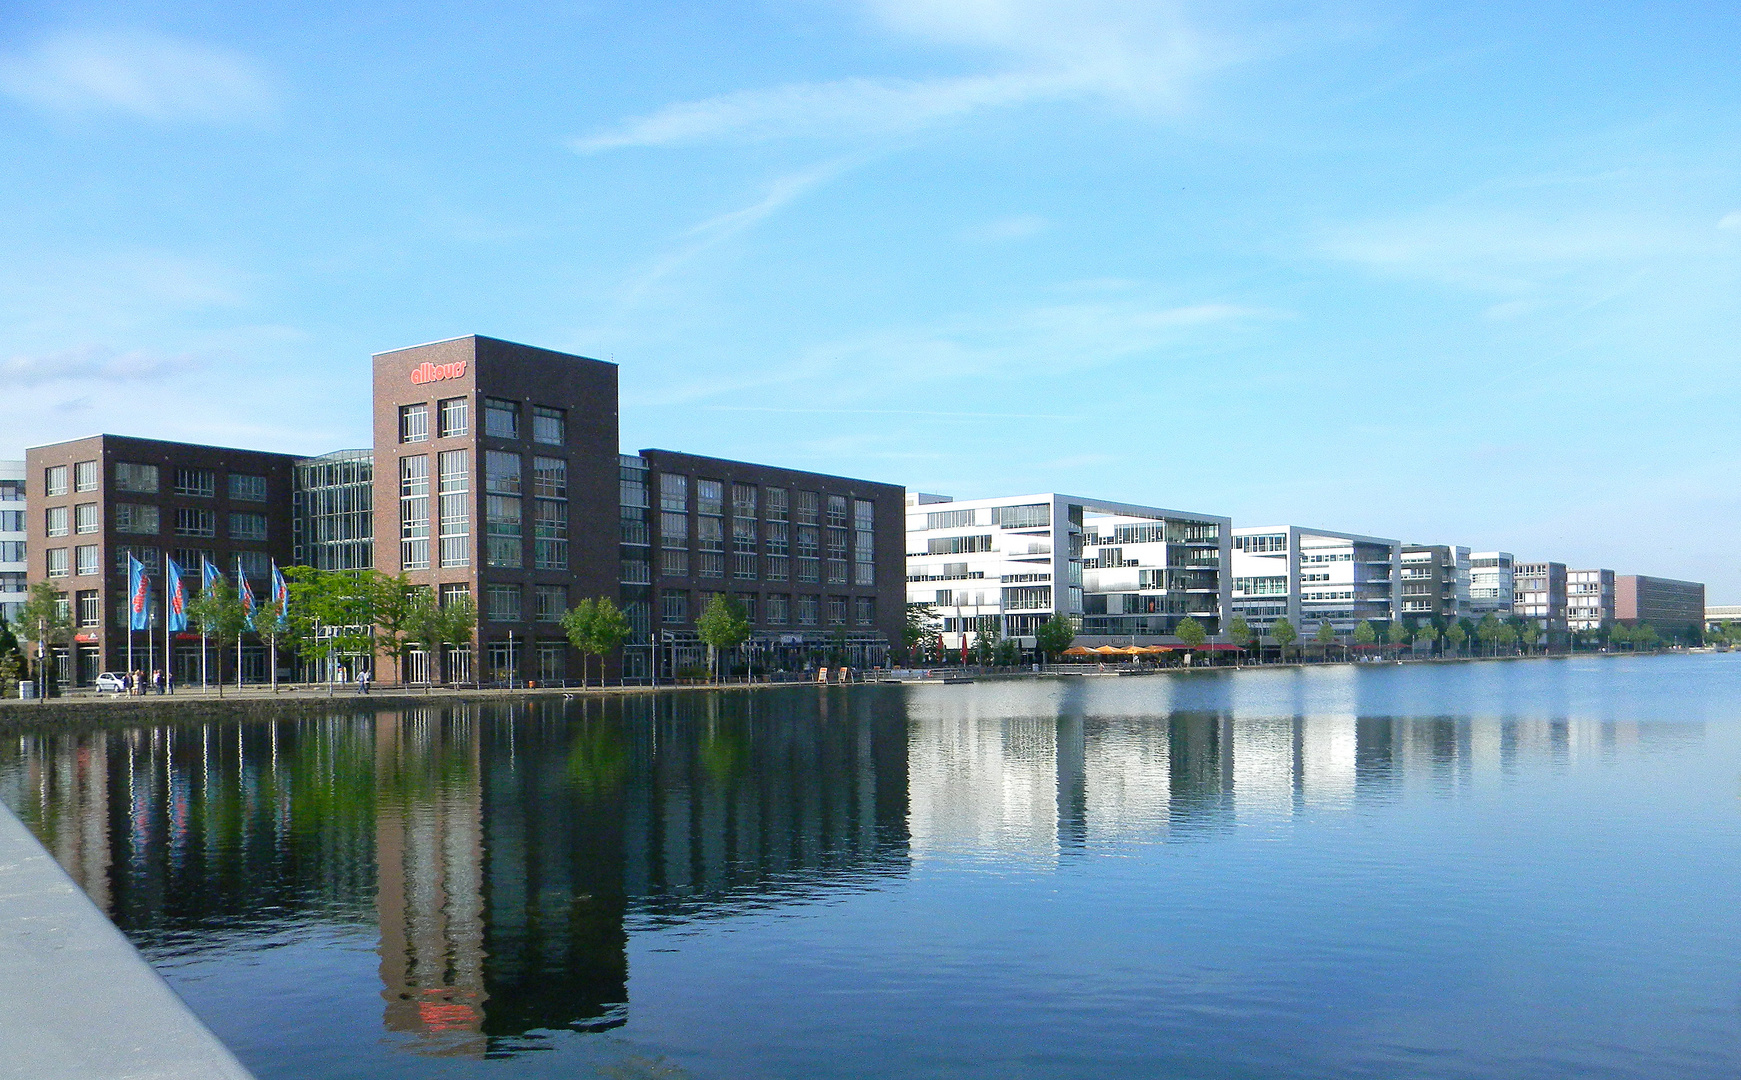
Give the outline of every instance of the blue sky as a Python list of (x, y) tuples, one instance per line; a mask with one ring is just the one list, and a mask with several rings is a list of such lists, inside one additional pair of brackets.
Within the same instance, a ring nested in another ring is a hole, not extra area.
[(966, 497), (1050, 489), (1232, 515), (1238, 524), (1303, 523), (1709, 581), (1712, 601), (1739, 601), (1736, 416), (1741, 267), (1741, 23), (1725, 4), (1188, 4), (1018, 0), (774, 0), (770, 3), (478, 5), (11, 4), (0, 27), (0, 455), (100, 430), (314, 453), (366, 443), (369, 354), (473, 331), (614, 360), (623, 367), (623, 441), (853, 474)]

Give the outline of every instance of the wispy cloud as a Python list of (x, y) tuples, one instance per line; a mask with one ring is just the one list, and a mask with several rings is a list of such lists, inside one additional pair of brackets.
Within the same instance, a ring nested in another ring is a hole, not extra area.
[(172, 378), (200, 368), (203, 363), (191, 355), (164, 356), (140, 351), (124, 352), (101, 346), (88, 346), (80, 348), (39, 354), (15, 354), (0, 362), (0, 383), (23, 387), (59, 382), (98, 380), (113, 382), (154, 382)]
[(1741, 211), (1734, 211), (1726, 214), (1721, 217), (1718, 222), (1718, 228), (1728, 230), (1732, 230), (1741, 231)]
[(574, 141), (574, 149), (587, 153), (626, 147), (675, 146), (802, 137), (857, 138), (904, 133), (985, 110), (1042, 101), (1096, 99), (1142, 109), (1176, 107), (1191, 79), (1237, 59), (1239, 49), (1187, 19), (1182, 4), (1109, 0), (971, 0), (947, 5), (911, 0), (877, 0), (866, 5), (872, 20), (893, 34), (990, 56), (995, 71), (917, 79), (857, 78), (738, 91), (696, 101), (675, 103)]
[(967, 239), (981, 241), (1003, 241), (1025, 239), (1047, 231), (1052, 225), (1046, 218), (1035, 215), (1017, 215), (995, 220), (966, 230), (964, 234)]
[(255, 119), (271, 111), (277, 96), (270, 81), (255, 62), (233, 50), (151, 32), (109, 33), (67, 32), (44, 40), (25, 53), (0, 58), (0, 92), (36, 107), (67, 114), (120, 113), (158, 122), (234, 122)]

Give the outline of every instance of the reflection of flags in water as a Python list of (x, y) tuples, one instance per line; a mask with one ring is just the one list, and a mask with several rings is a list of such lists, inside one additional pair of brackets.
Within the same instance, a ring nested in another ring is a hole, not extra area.
[(166, 558), (166, 597), (168, 605), (167, 618), (167, 628), (170, 633), (186, 631), (187, 625), (186, 591), (182, 581), (183, 571), (173, 558)]
[(238, 591), (244, 611), (244, 622), (247, 629), (251, 630), (255, 629), (255, 621), (256, 601), (249, 582), (238, 559)]
[(277, 628), (282, 629), (288, 627), (288, 594), (286, 582), (274, 559), (271, 564), (271, 600), (276, 607), (277, 615)]
[(144, 566), (133, 554), (128, 555), (129, 574), (129, 629), (134, 630), (149, 629), (149, 580), (146, 575)]

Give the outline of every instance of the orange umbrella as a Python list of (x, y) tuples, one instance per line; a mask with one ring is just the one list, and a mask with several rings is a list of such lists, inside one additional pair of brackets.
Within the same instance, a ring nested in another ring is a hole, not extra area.
[(1124, 648), (1110, 645), (1105, 645), (1092, 649), (1095, 654), (1106, 656), (1118, 656), (1127, 655)]
[(1073, 646), (1063, 651), (1061, 655), (1066, 656), (1078, 656), (1076, 657), (1095, 655), (1095, 650), (1087, 647), (1079, 646)]

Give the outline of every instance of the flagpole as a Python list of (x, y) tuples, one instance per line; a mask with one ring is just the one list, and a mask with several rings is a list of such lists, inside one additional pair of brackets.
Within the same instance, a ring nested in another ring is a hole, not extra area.
[(164, 680), (164, 688), (167, 692), (171, 687), (173, 683), (171, 661), (172, 657), (173, 621), (171, 615), (171, 601), (167, 570), (166, 568), (163, 602), (163, 619), (165, 627)]

